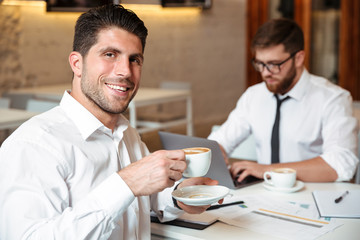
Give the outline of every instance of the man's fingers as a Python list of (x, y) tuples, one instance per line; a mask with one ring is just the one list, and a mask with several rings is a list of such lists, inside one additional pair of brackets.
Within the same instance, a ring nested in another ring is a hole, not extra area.
[(230, 171), (233, 177), (235, 177), (243, 170), (241, 166), (238, 164), (235, 163), (231, 165)]
[(242, 182), (249, 174), (246, 172), (244, 171), (240, 174), (239, 175), (237, 179), (238, 182)]
[(177, 201), (180, 208), (181, 208), (187, 212), (188, 213), (193, 214), (197, 214), (204, 213), (202, 212), (207, 211), (205, 210), (211, 206), (212, 205), (196, 206), (190, 206), (183, 203), (179, 201)]
[(166, 157), (169, 159), (176, 160), (185, 161), (185, 154), (183, 150), (168, 150), (170, 151), (166, 151)]
[(181, 173), (186, 170), (187, 165), (185, 161), (171, 160), (170, 159), (171, 163), (170, 161), (170, 167), (169, 165), (170, 170), (176, 171), (180, 171)]
[(170, 170), (169, 176), (169, 180), (170, 179), (174, 181), (177, 181), (181, 179), (182, 177), (182, 172), (178, 171)]
[(207, 177), (203, 177), (201, 178), (202, 180), (200, 184), (201, 185), (217, 185), (218, 183), (218, 181)]
[(186, 168), (187, 167), (185, 159), (185, 154), (183, 150), (174, 150), (170, 151), (167, 151), (167, 155), (166, 156), (169, 160), (170, 158), (170, 170), (180, 171), (183, 172)]

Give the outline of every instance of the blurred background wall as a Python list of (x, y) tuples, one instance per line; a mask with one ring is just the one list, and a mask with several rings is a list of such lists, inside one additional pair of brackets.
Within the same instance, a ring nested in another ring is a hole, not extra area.
[[(159, 6), (135, 5), (127, 5), (142, 19), (149, 30), (149, 34), (145, 51), (145, 60), (141, 85), (148, 87), (158, 87), (161, 81), (177, 81), (191, 83), (192, 89), (195, 135), (205, 135), (210, 131), (209, 126), (223, 122), (229, 113), (235, 106), (237, 100), (246, 88), (245, 54), (246, 12), (246, 0), (214, 0), (211, 8), (206, 10), (192, 9), (163, 9)], [(72, 49), (72, 41), (75, 22), (80, 13), (69, 13), (46, 12), (46, 6), (45, 1), (25, 1), (5, 0), (0, 6), (0, 93), (12, 88), (28, 87), (71, 82), (72, 73), (68, 63), (68, 56)], [(199, 134), (202, 128), (206, 128), (205, 133)]]

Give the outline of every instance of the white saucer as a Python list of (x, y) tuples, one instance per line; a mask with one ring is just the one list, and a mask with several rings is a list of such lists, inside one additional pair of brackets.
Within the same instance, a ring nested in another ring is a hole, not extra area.
[(296, 181), (294, 187), (290, 188), (281, 188), (275, 187), (271, 185), (266, 182), (263, 183), (263, 186), (267, 189), (273, 191), (281, 192), (286, 193), (290, 193), (295, 192), (303, 188), (304, 187), (304, 183), (301, 181)]
[(229, 188), (223, 186), (215, 185), (210, 186), (208, 185), (198, 185), (194, 186), (190, 186), (179, 189), (176, 190), (172, 192), (172, 196), (177, 200), (187, 205), (197, 206), (210, 205), (218, 201), (228, 195), (230, 191)]

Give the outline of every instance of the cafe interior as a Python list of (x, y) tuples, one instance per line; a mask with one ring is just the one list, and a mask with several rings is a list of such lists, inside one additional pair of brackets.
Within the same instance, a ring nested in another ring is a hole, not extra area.
[[(303, 29), (305, 36), (306, 67), (311, 73), (322, 76), (349, 91), (353, 98), (354, 115), (360, 122), (360, 5), (358, 0), (183, 0), (176, 1), (155, 0), (115, 0), (134, 11), (144, 22), (149, 31), (144, 56), (145, 56), (139, 93), (125, 114), (132, 126), (138, 129), (141, 136), (151, 152), (163, 148), (157, 131), (164, 131), (204, 138), (225, 121), (241, 95), (248, 87), (261, 82), (261, 78), (251, 65), (250, 41), (261, 24), (272, 18), (285, 17), (294, 19)], [(0, 118), (4, 118), (0, 132), (0, 145), (18, 126), (31, 117), (57, 105), (64, 91), (71, 86), (72, 72), (68, 62), (68, 57), (71, 52), (75, 22), (82, 12), (87, 10), (89, 5), (99, 1), (67, 1), (74, 3), (66, 6), (57, 5), (58, 0), (0, 0), (0, 112), (3, 111)], [(230, 239), (235, 239), (231, 232), (241, 235), (245, 230), (249, 239), (271, 239), (267, 233), (235, 227), (231, 224), (220, 221), (202, 230), (169, 225), (152, 224), (153, 239), (215, 239), (219, 239), (219, 231)], [(332, 237), (344, 234), (351, 239), (360, 235), (358, 219), (341, 219), (342, 226), (330, 233), (322, 234), (320, 239), (337, 239)], [(300, 199), (312, 200), (311, 191), (318, 189), (332, 189), (311, 183), (302, 190), (288, 197), (289, 193), (275, 193), (275, 198), (283, 195), (290, 199), (296, 194), (302, 194)], [(232, 159), (246, 159), (253, 146), (248, 145), (243, 153), (233, 154)], [(344, 183), (359, 191), (360, 177), (358, 173), (350, 183)], [(265, 191), (260, 184), (253, 192)], [(342, 190), (340, 183), (336, 183), (335, 190)]]

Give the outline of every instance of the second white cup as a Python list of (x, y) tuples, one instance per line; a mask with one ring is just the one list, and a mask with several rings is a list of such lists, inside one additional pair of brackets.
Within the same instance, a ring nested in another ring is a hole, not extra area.
[[(288, 168), (279, 168), (269, 171), (265, 172), (263, 176), (264, 176), (264, 178), (265, 182), (275, 187), (282, 188), (290, 188), (294, 186), (296, 182), (296, 172), (294, 169)], [(270, 177), (271, 179), (268, 178)]]
[(198, 177), (206, 175), (210, 167), (211, 163), (211, 149), (203, 147), (193, 147), (191, 148), (187, 148), (183, 149), (185, 153), (186, 159), (187, 167), (183, 173), (183, 176), (188, 177)]

